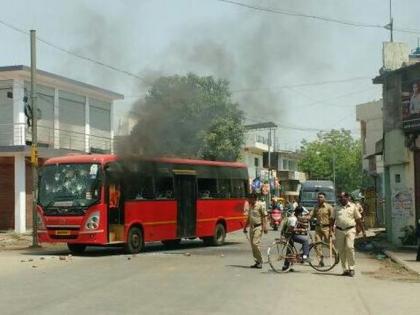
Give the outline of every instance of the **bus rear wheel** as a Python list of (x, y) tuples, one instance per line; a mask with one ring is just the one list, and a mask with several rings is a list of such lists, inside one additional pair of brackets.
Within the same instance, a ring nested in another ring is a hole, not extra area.
[(71, 253), (76, 255), (80, 255), (81, 254), (85, 251), (86, 247), (86, 245), (80, 244), (73, 244), (67, 243), (67, 246)]
[(144, 245), (142, 230), (138, 227), (131, 227), (128, 233), (127, 242), (125, 246), (125, 251), (130, 254), (133, 254), (138, 253), (143, 249)]
[(223, 224), (219, 223), (215, 226), (215, 227), (213, 236), (209, 237), (204, 237), (203, 240), (206, 245), (216, 246), (220, 246), (224, 244), (226, 236), (226, 230)]

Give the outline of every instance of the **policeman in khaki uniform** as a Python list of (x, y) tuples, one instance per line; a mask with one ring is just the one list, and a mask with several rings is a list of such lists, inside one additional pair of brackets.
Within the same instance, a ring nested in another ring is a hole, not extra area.
[[(333, 214), (333, 208), (330, 204), (326, 202), (326, 194), (323, 192), (319, 192), (317, 198), (319, 203), (315, 207), (311, 214), (311, 219), (316, 218), (315, 237), (315, 242), (323, 241), (328, 244), (330, 242), (330, 238), (332, 234), (330, 232), (330, 224), (331, 218)], [(324, 266), (323, 254), (317, 246), (315, 249), (319, 257), (320, 255), (320, 266)]]
[(318, 192), (318, 205), (314, 209), (311, 215), (311, 219), (316, 218), (315, 237), (315, 242), (323, 241), (328, 242), (330, 235), (330, 220), (332, 216), (333, 212), (333, 208), (330, 204), (326, 202), (326, 194), (323, 192)]
[(335, 222), (335, 229), (336, 245), (340, 258), (343, 270), (343, 275), (353, 277), (355, 273), (354, 269), (355, 267), (355, 258), (354, 241), (356, 234), (356, 224), (360, 227), (364, 237), (366, 237), (365, 231), (361, 219), (362, 217), (355, 204), (351, 203), (349, 200), (349, 193), (343, 192), (339, 195), (340, 205), (333, 211), (331, 228), (333, 227)]
[(250, 225), (250, 231), (249, 236), (254, 259), (255, 259), (255, 264), (250, 267), (253, 268), (261, 269), (263, 260), (261, 252), (259, 248), (261, 242), (262, 232), (267, 233), (267, 213), (265, 203), (257, 200), (257, 196), (254, 192), (248, 196), (248, 214), (246, 223), (243, 232), (247, 234), (247, 226)]

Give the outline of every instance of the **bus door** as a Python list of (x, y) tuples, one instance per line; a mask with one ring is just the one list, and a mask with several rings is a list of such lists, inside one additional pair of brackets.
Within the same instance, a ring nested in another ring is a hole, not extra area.
[(192, 237), (196, 236), (196, 223), (197, 211), (196, 207), (197, 195), (197, 184), (196, 177), (193, 171), (185, 172), (188, 174), (180, 174), (180, 172), (175, 172), (174, 170), (175, 176), (176, 198), (177, 200), (177, 238), (188, 237)]
[(118, 169), (117, 163), (112, 163), (110, 167), (107, 169), (106, 192), (106, 199), (108, 206), (108, 242), (120, 242), (124, 241), (124, 205), (122, 193), (122, 178), (121, 173)]

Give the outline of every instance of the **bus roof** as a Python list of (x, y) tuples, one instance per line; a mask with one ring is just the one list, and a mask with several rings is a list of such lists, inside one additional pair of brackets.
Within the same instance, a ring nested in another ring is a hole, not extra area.
[[(74, 163), (98, 163), (103, 164), (114, 161), (121, 160), (121, 158), (116, 155), (110, 154), (71, 154), (63, 156), (50, 158), (43, 165)], [(246, 164), (239, 162), (225, 162), (219, 161), (197, 160), (190, 159), (172, 158), (158, 158), (130, 157), (129, 160), (135, 159), (154, 162), (170, 163), (175, 164), (186, 164), (191, 165), (212, 166), (225, 167), (240, 168), (247, 168)]]
[(322, 189), (334, 189), (334, 185), (333, 181), (327, 180), (308, 180), (302, 184), (302, 189), (307, 190), (317, 190), (321, 188)]

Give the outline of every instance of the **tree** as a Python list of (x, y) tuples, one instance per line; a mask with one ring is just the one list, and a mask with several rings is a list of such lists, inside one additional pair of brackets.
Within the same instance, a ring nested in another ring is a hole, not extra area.
[(238, 104), (232, 102), (228, 82), (224, 80), (215, 80), (212, 76), (202, 77), (192, 74), (184, 76), (170, 76), (158, 78), (150, 88), (144, 100), (136, 104), (139, 115), (138, 122), (133, 129), (130, 138), (128, 151), (132, 153), (139, 153), (145, 155), (153, 155), (178, 156), (216, 160), (237, 160), (244, 140), (243, 113), (238, 109)]
[(352, 138), (350, 131), (342, 129), (340, 130), (332, 130), (327, 133), (319, 133), (316, 140), (311, 142), (304, 140), (302, 142), (300, 151), (302, 159), (299, 164), (300, 170), (307, 173), (310, 179), (322, 179), (333, 180), (333, 166), (335, 163), (336, 187), (337, 191), (346, 191), (350, 192), (357, 189), (361, 188), (364, 177), (362, 170), (362, 154), (360, 141)]

